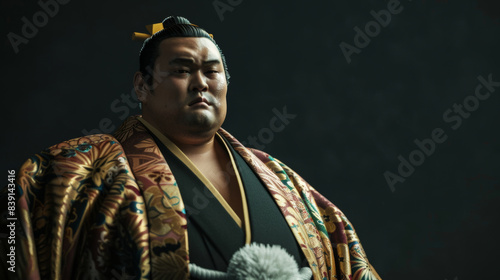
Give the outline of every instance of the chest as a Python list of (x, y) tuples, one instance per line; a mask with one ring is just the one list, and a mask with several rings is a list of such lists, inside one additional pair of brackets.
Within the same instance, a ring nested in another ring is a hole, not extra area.
[(203, 174), (212, 184), (215, 188), (238, 216), (241, 219), (243, 219), (243, 215), (242, 200), (240, 189), (237, 178), (235, 173), (234, 168), (230, 160), (221, 163), (220, 165), (220, 161), (212, 161), (211, 163), (206, 161), (198, 163), (197, 167)]

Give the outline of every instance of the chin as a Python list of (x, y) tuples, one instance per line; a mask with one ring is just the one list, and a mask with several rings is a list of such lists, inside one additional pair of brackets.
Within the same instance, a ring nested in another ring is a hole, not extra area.
[(215, 119), (213, 115), (205, 114), (196, 114), (196, 115), (189, 117), (186, 121), (187, 126), (199, 131), (213, 130), (215, 128), (219, 129), (218, 128), (218, 126), (219, 122)]

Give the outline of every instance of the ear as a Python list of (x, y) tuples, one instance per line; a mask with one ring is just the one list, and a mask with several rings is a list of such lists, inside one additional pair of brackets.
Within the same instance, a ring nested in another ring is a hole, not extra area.
[(134, 87), (137, 98), (140, 102), (144, 104), (147, 103), (148, 98), (151, 93), (150, 88), (140, 71), (139, 71), (134, 74)]

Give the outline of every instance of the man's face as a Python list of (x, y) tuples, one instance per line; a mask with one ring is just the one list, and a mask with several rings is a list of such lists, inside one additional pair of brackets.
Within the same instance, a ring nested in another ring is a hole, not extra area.
[(178, 135), (183, 136), (215, 132), (222, 124), (225, 118), (227, 109), (226, 101), (227, 85), (224, 69), (219, 51), (215, 45), (208, 38), (186, 37), (176, 37), (163, 40), (159, 47), (159, 55), (155, 62), (155, 66), (152, 85), (149, 92), (144, 98), (140, 98), (143, 104), (143, 117), (163, 133), (171, 137)]

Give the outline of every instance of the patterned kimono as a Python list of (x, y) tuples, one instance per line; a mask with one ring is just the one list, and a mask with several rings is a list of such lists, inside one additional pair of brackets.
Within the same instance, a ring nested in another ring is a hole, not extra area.
[[(17, 216), (18, 220), (16, 273), (6, 273), (11, 279), (189, 279), (189, 244), (188, 240), (186, 206), (181, 195), (183, 186), (177, 184), (176, 178), (151, 134), (137, 117), (129, 117), (116, 132), (114, 136), (101, 134), (73, 139), (53, 146), (34, 156), (25, 162), (18, 173), (17, 184)], [(353, 227), (341, 211), (283, 163), (261, 151), (246, 148), (225, 130), (221, 129), (217, 132), (223, 136), (257, 176), (273, 198), (313, 272), (314, 279), (381, 279), (369, 263)]]

